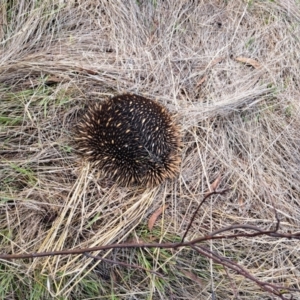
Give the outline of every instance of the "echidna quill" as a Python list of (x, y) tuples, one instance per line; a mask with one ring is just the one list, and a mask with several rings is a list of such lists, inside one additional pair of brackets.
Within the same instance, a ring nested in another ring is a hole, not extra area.
[(174, 122), (172, 117), (165, 107), (155, 101), (133, 94), (122, 94), (100, 103), (91, 104), (83, 115), (76, 128), (76, 146), (80, 153), (89, 161), (113, 180), (124, 186), (133, 184), (149, 186), (155, 186), (161, 183), (166, 179), (173, 179), (178, 173), (181, 160), (180, 155), (181, 142), (179, 128)]

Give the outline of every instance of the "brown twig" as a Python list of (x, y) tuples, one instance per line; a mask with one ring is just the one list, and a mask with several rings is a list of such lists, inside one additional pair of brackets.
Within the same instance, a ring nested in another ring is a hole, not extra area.
[[(175, 243), (132, 243), (114, 244), (89, 248), (56, 251), (50, 252), (19, 254), (0, 254), (0, 259), (4, 260), (19, 259), (44, 257), (48, 256), (69, 255), (74, 255), (83, 254), (89, 257), (106, 261), (112, 263), (143, 270), (161, 276), (162, 275), (154, 271), (148, 270), (136, 265), (132, 265), (117, 261), (112, 260), (98, 256), (93, 256), (87, 253), (95, 251), (122, 248), (162, 248), (166, 249), (170, 248), (177, 249), (180, 247), (190, 247), (200, 254), (212, 260), (216, 263), (220, 263), (224, 267), (226, 267), (254, 282), (265, 291), (277, 296), (281, 299), (288, 299), (284, 295), (288, 293), (282, 291), (296, 292), (300, 292), (300, 290), (277, 285), (261, 281), (255, 277), (235, 262), (217, 254), (202, 246), (198, 245), (199, 243), (210, 240), (231, 239), (235, 239), (241, 237), (253, 237), (266, 235), (270, 237), (294, 239), (300, 240), (300, 232), (290, 233), (283, 233), (279, 232), (280, 226), (280, 219), (272, 201), (272, 204), (274, 211), (276, 222), (275, 227), (270, 230), (265, 230), (256, 226), (236, 224), (216, 230), (208, 235), (197, 238), (190, 241), (183, 241), (187, 234), (198, 211), (207, 198), (215, 194), (222, 194), (229, 190), (227, 189), (219, 192), (214, 191), (206, 195), (197, 208), (193, 215), (192, 219), (185, 232), (181, 242)], [(236, 231), (238, 230), (243, 232), (228, 234), (219, 234), (231, 231)], [(246, 231), (255, 231), (251, 233), (244, 232)]]
[(208, 249), (204, 247), (197, 246), (191, 245), (191, 248), (195, 250), (198, 253), (205, 256), (206, 257), (211, 259), (215, 262), (219, 263), (224, 266), (225, 266), (239, 274), (249, 279), (257, 284), (266, 291), (271, 293), (277, 296), (281, 299), (289, 299), (284, 297), (284, 293), (279, 290), (284, 290), (292, 292), (295, 291), (299, 292), (299, 290), (276, 285), (271, 283), (263, 282), (258, 279), (249, 273), (249, 272), (233, 261), (228, 259), (224, 257), (222, 257), (214, 253)]
[(208, 193), (203, 199), (198, 206), (193, 215), (183, 236), (181, 242), (183, 243), (186, 236), (189, 231), (190, 228), (199, 210), (203, 204), (210, 196), (218, 194), (222, 194), (226, 193), (226, 192), (231, 189), (225, 189), (221, 191), (213, 191)]
[[(22, 254), (0, 254), (0, 259), (6, 260), (15, 259), (35, 258), (42, 257), (50, 256), (67, 255), (75, 255), (82, 254), (86, 252), (91, 252), (95, 251), (112, 249), (129, 248), (163, 248), (168, 249), (172, 248), (175, 249), (181, 247), (189, 247), (205, 241), (212, 240), (227, 239), (231, 239), (241, 237), (252, 237), (266, 235), (271, 237), (282, 238), (295, 239), (300, 240), (300, 233), (289, 233), (291, 234), (277, 232), (276, 229), (272, 230), (263, 230), (258, 227), (250, 225), (232, 225), (214, 232), (212, 234), (200, 237), (187, 242), (169, 243), (129, 243), (113, 244), (88, 248), (66, 250), (62, 250), (49, 252), (32, 253)], [(219, 235), (214, 235), (214, 234), (226, 231), (236, 230), (239, 229), (245, 229), (257, 231), (254, 233), (243, 233), (239, 234)]]

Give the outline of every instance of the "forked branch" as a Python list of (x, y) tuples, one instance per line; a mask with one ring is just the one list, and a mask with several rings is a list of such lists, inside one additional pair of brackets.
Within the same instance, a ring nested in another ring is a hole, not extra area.
[[(203, 241), (226, 239), (227, 240), (241, 238), (239, 237), (248, 238), (262, 236), (267, 236), (279, 239), (282, 238), (300, 240), (300, 232), (290, 233), (286, 233), (280, 232), (280, 219), (273, 203), (274, 212), (276, 221), (274, 228), (269, 230), (265, 230), (259, 227), (251, 225), (236, 224), (221, 228), (207, 235), (199, 237), (189, 241), (184, 241), (200, 208), (207, 199), (213, 195), (219, 194), (222, 195), (229, 190), (227, 189), (218, 192), (213, 191), (206, 195), (195, 211), (190, 222), (189, 223), (181, 241), (177, 243), (127, 243), (113, 244), (88, 248), (63, 250), (50, 252), (31, 253), (23, 254), (0, 254), (0, 259), (5, 260), (34, 258), (50, 256), (67, 255), (75, 255), (82, 254), (94, 259), (102, 260), (108, 262), (146, 271), (162, 276), (161, 274), (152, 270), (148, 270), (136, 265), (129, 265), (122, 262), (109, 260), (100, 256), (93, 256), (87, 253), (96, 251), (123, 248), (153, 248), (176, 249), (183, 247), (189, 247), (193, 249), (198, 253), (214, 262), (222, 265), (223, 267), (228, 268), (255, 283), (268, 293), (275, 295), (281, 299), (293, 299), (292, 292), (300, 292), (300, 290), (277, 285), (259, 280), (248, 271), (232, 260), (213, 252), (205, 247), (200, 245)], [(231, 231), (235, 231), (233, 233), (224, 234)], [(287, 293), (289, 293), (290, 297), (286, 298)]]

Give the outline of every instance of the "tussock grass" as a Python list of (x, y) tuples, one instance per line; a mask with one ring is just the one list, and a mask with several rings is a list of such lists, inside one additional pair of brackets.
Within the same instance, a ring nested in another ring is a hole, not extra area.
[[(282, 231), (299, 231), (300, 158), (299, 117), (299, 100), (300, 6), (292, 1), (89, 1), (16, 1), (1, 1), (0, 8), (1, 27), (0, 72), (0, 232), (1, 253), (21, 253), (93, 246), (134, 239), (155, 240), (172, 240), (182, 236), (193, 212), (216, 177), (222, 175), (221, 187), (232, 187), (232, 192), (225, 197), (216, 197), (205, 204), (192, 226), (188, 239), (234, 223), (252, 224), (270, 228), (274, 225), (273, 200), (281, 219)], [(30, 260), (2, 261), (0, 267), (0, 297), (4, 299), (181, 299), (210, 299), (212, 289), (217, 299), (271, 299), (252, 282), (204, 259), (188, 249), (173, 252), (161, 250), (121, 250), (98, 254), (157, 270), (165, 270), (171, 276), (162, 279), (144, 271), (96, 262), (83, 256), (58, 257)], [(72, 129), (83, 106), (90, 101), (98, 101), (124, 91), (143, 94), (148, 97), (157, 99), (175, 113), (181, 126), (184, 143), (182, 169), (178, 179), (151, 190), (119, 187), (103, 178), (77, 157), (73, 150)], [(258, 237), (250, 239), (212, 241), (209, 245), (212, 250), (236, 261), (248, 269), (261, 280), (299, 288), (299, 242)], [(157, 223), (153, 234), (141, 229), (152, 212), (166, 202), (169, 206), (161, 220)], [(244, 64), (238, 57), (254, 59), (258, 65)], [(196, 274), (201, 282), (188, 278), (191, 273)]]

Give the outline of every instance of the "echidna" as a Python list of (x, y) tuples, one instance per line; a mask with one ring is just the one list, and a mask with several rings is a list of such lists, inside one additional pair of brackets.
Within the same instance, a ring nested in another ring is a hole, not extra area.
[(173, 178), (179, 172), (180, 158), (180, 149), (181, 143), (180, 139), (179, 128), (175, 123), (166, 108), (157, 102), (134, 94), (122, 94), (100, 103), (91, 104), (84, 113), (76, 128), (76, 146), (83, 156), (112, 179), (122, 185), (126, 185), (135, 184), (149, 186), (154, 186), (159, 184), (168, 178)]

